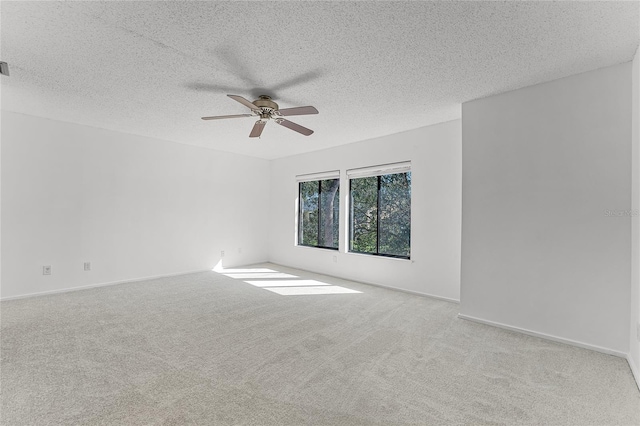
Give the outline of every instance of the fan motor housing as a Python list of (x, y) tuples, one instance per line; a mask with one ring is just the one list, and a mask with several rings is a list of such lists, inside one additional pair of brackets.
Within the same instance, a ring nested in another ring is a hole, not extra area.
[(278, 107), (279, 108), (277, 103), (273, 102), (269, 96), (264, 95), (259, 97), (260, 98), (256, 100), (252, 102), (252, 103), (258, 107), (263, 108), (268, 108), (272, 110), (278, 110)]

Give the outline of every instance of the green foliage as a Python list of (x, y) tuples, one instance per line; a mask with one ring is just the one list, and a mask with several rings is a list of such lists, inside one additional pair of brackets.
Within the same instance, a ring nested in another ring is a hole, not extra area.
[[(411, 172), (352, 179), (350, 183), (351, 209), (350, 236), (350, 250), (357, 252), (406, 257), (410, 256), (411, 202)], [(340, 200), (339, 179), (330, 179), (321, 181), (301, 182), (299, 188), (300, 206), (298, 244), (309, 246), (335, 248), (339, 246), (339, 207)]]
[(410, 257), (411, 193), (411, 172), (388, 175), (351, 179), (351, 209), (350, 250), (358, 252)]
[(410, 257), (410, 251), (411, 197), (411, 173), (404, 173), (381, 176), (380, 189), (380, 207), (379, 222), (380, 220), (379, 251), (380, 254), (386, 254)]
[(302, 245), (321, 247), (337, 248), (339, 241), (338, 231), (339, 227), (339, 179), (329, 179), (329, 180), (302, 182), (299, 187), (300, 207), (298, 243)]
[(352, 179), (350, 182), (351, 206), (351, 219), (350, 234), (351, 250), (364, 253), (377, 253), (377, 177), (365, 177), (367, 178)]
[(321, 219), (319, 236), (320, 242), (319, 246), (337, 248), (339, 243), (339, 179), (333, 179), (331, 180), (325, 180), (321, 181), (320, 204), (320, 215)]
[(300, 208), (299, 231), (299, 244), (314, 246), (318, 245), (318, 182), (304, 182), (300, 183)]

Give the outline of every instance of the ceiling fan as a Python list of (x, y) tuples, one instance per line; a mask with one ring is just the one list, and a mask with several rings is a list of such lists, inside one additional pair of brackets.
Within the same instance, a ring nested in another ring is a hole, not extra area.
[(251, 102), (241, 96), (235, 95), (227, 95), (227, 96), (244, 105), (251, 110), (251, 114), (244, 114), (202, 117), (203, 120), (214, 120), (257, 116), (259, 119), (254, 125), (249, 137), (260, 137), (266, 122), (272, 119), (278, 124), (295, 131), (303, 135), (308, 136), (312, 134), (313, 130), (307, 128), (283, 118), (287, 116), (318, 114), (318, 110), (312, 106), (308, 106), (280, 109), (277, 103), (273, 102), (270, 96), (262, 95), (256, 101)]

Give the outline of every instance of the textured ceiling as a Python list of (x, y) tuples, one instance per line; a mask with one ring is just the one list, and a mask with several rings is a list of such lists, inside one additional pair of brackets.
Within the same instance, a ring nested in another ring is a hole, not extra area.
[[(2, 105), (3, 109), (270, 159), (336, 146), (459, 118), (461, 102), (631, 60), (639, 41), (639, 2), (160, 2), (1, 2), (1, 59), (9, 63), (12, 76), (2, 78)], [(201, 121), (200, 116), (247, 113), (243, 106), (224, 96), (236, 93), (252, 100), (261, 94), (271, 95), (283, 108), (313, 104), (321, 114), (290, 119), (316, 131), (310, 138), (272, 123), (268, 123), (260, 140), (247, 138), (255, 119), (244, 118), (221, 121)]]

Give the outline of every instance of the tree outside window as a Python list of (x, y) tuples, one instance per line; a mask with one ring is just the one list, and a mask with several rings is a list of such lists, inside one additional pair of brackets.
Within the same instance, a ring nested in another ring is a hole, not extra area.
[(411, 171), (408, 172), (350, 179), (350, 251), (354, 252), (401, 258), (410, 258), (411, 200)]
[(328, 179), (299, 183), (299, 218), (298, 241), (299, 245), (323, 248), (338, 249), (339, 245), (339, 179)]

